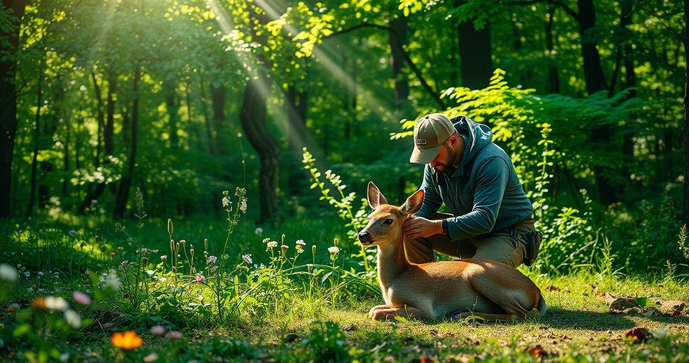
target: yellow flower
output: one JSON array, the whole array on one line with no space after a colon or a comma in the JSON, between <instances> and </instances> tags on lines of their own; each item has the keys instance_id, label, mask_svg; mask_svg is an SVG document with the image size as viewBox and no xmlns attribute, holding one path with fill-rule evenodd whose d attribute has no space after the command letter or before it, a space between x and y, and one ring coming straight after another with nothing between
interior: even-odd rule
<instances>
[{"instance_id":1,"label":"yellow flower","mask_svg":"<svg viewBox=\"0 0 689 363\"><path fill-rule=\"evenodd\" d=\"M111 339L112 344L116 347L124 349L136 349L142 345L143 341L134 331L129 331L122 333L114 333Z\"/></svg>"}]
</instances>

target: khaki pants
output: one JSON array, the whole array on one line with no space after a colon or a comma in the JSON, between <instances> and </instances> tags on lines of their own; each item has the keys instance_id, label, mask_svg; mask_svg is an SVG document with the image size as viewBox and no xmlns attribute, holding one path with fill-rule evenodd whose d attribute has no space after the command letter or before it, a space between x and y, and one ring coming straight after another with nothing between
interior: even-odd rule
<instances>
[{"instance_id":1,"label":"khaki pants","mask_svg":"<svg viewBox=\"0 0 689 363\"><path fill-rule=\"evenodd\" d=\"M518 236L514 237L507 233L492 233L487 237L473 237L453 242L447 235L441 234L416 239L406 238L405 253L409 261L413 263L423 263L435 261L434 250L446 255L468 259L486 259L501 262L516 267L521 265L526 252L526 240L523 236L526 232L534 230L534 219L530 217L525 220L513 226L516 230ZM451 217L451 215L436 214L433 219L441 219Z\"/></svg>"}]
</instances>

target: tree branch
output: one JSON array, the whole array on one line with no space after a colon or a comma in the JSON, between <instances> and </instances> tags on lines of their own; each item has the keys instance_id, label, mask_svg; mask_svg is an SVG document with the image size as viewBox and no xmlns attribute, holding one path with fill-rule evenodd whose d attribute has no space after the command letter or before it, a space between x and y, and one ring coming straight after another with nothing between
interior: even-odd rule
<instances>
[{"instance_id":1,"label":"tree branch","mask_svg":"<svg viewBox=\"0 0 689 363\"><path fill-rule=\"evenodd\" d=\"M334 36L346 34L361 28L373 28L387 31L398 39L398 47L408 65L419 80L426 91L441 108L443 111L448 107L438 95L438 92L433 89L426 81L421 72L412 60L408 52L404 48L399 40L399 37L396 31L392 28L388 26L370 23L361 23L351 27L341 30L323 38L323 40L334 37Z\"/></svg>"},{"instance_id":2,"label":"tree branch","mask_svg":"<svg viewBox=\"0 0 689 363\"><path fill-rule=\"evenodd\" d=\"M556 5L560 7L576 20L579 21L579 14L566 4L559 0L523 0L521 1L507 1L498 3L501 5L506 5L510 6L517 5L529 5L544 2L550 3Z\"/></svg>"}]
</instances>

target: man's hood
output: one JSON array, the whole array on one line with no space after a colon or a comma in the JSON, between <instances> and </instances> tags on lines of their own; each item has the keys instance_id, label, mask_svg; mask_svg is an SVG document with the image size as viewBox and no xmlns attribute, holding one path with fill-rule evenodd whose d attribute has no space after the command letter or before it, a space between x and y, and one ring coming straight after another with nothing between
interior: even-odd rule
<instances>
[{"instance_id":1,"label":"man's hood","mask_svg":"<svg viewBox=\"0 0 689 363\"><path fill-rule=\"evenodd\" d=\"M492 142L492 130L486 125L477 123L463 115L450 119L458 133L464 138L465 144L462 160L459 166L453 174L452 177L458 177L463 175L465 167L478 153L483 148Z\"/></svg>"}]
</instances>

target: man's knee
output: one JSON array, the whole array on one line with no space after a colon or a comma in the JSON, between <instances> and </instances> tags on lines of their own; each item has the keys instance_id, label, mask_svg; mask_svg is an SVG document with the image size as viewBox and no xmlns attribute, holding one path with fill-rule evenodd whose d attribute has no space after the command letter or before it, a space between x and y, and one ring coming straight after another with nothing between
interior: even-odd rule
<instances>
[{"instance_id":1,"label":"man's knee","mask_svg":"<svg viewBox=\"0 0 689 363\"><path fill-rule=\"evenodd\" d=\"M478 259L483 259L495 261L507 264L515 268L523 263L525 245L516 239L506 235L499 235L486 238L476 243L477 247L477 251L473 258Z\"/></svg>"}]
</instances>

